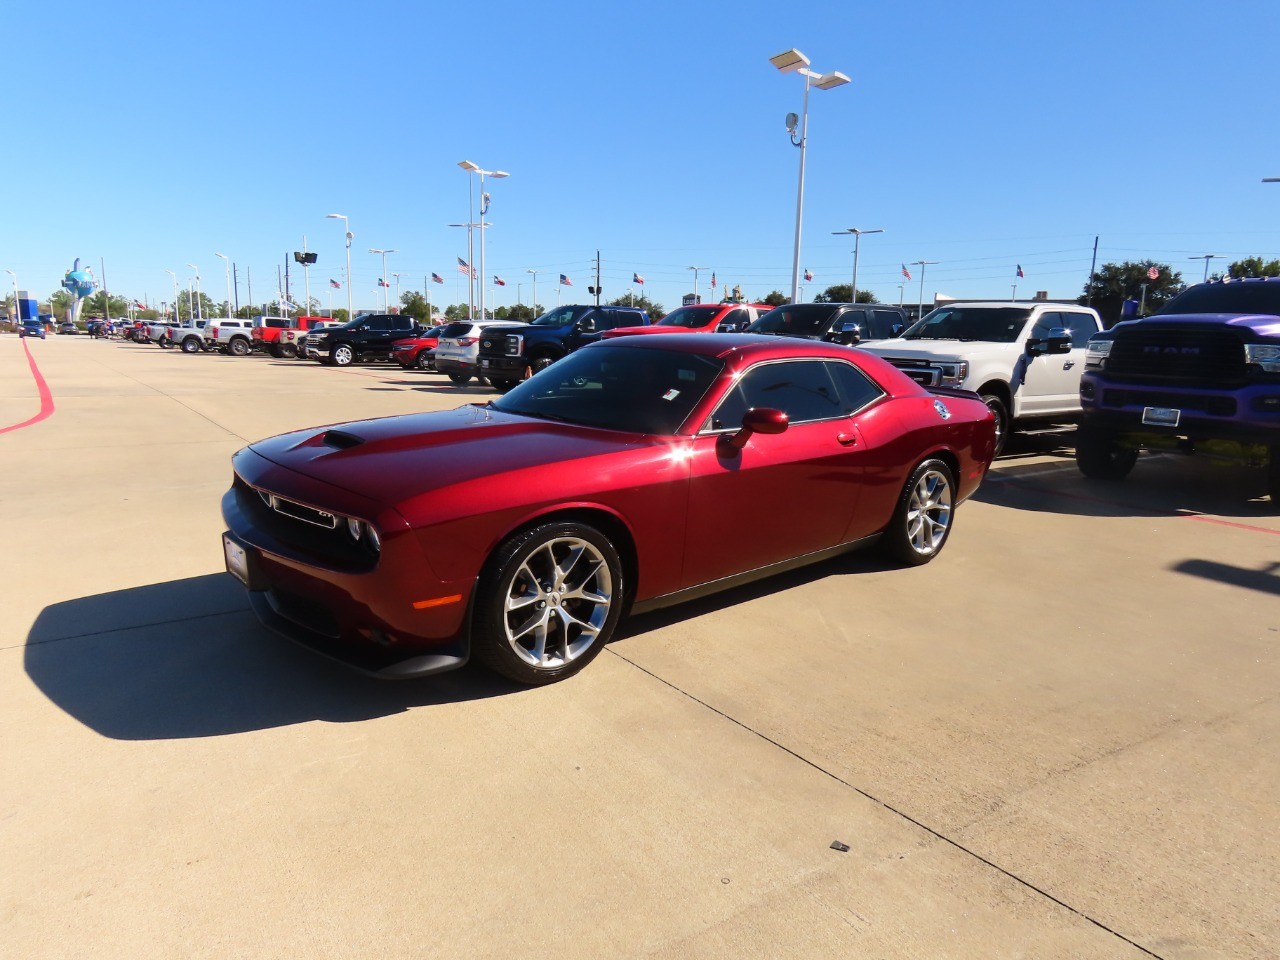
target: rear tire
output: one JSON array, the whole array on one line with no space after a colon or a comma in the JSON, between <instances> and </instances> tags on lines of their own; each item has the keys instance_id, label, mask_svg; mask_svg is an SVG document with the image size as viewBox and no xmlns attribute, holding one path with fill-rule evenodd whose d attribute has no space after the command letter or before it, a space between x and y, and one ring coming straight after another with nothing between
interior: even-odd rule
<instances>
[{"instance_id":1,"label":"rear tire","mask_svg":"<svg viewBox=\"0 0 1280 960\"><path fill-rule=\"evenodd\" d=\"M237 336L233 338L228 345L228 349L231 355L239 357L247 356L250 352L250 346L248 342L245 338Z\"/></svg>"},{"instance_id":2,"label":"rear tire","mask_svg":"<svg viewBox=\"0 0 1280 960\"><path fill-rule=\"evenodd\" d=\"M456 385L461 386L467 384L472 378L472 374L468 372L462 372L450 371L447 375L451 382Z\"/></svg>"},{"instance_id":3,"label":"rear tire","mask_svg":"<svg viewBox=\"0 0 1280 960\"><path fill-rule=\"evenodd\" d=\"M932 561L941 551L950 535L955 505L955 485L951 470L942 460L930 458L920 463L912 472L901 494L893 516L880 541L881 548L887 555L905 565L918 566Z\"/></svg>"},{"instance_id":4,"label":"rear tire","mask_svg":"<svg viewBox=\"0 0 1280 960\"><path fill-rule=\"evenodd\" d=\"M480 582L471 650L479 662L513 681L529 685L545 685L574 675L598 655L611 636L622 613L625 590L621 561L608 539L593 527L571 522L555 522L513 535L493 555Z\"/></svg>"},{"instance_id":5,"label":"rear tire","mask_svg":"<svg viewBox=\"0 0 1280 960\"><path fill-rule=\"evenodd\" d=\"M1011 430L1010 414L1004 400L998 395L988 393L979 395L994 415L996 431L993 457L998 457L1002 453Z\"/></svg>"},{"instance_id":6,"label":"rear tire","mask_svg":"<svg viewBox=\"0 0 1280 960\"><path fill-rule=\"evenodd\" d=\"M1118 444L1114 430L1092 426L1087 422L1082 422L1077 430L1076 443L1076 460L1078 468L1083 475L1091 479L1113 482L1123 480L1134 467L1139 453L1135 450Z\"/></svg>"},{"instance_id":7,"label":"rear tire","mask_svg":"<svg viewBox=\"0 0 1280 960\"><path fill-rule=\"evenodd\" d=\"M297 349L295 344L289 343L278 347L279 355L282 359L293 359L297 357Z\"/></svg>"},{"instance_id":8,"label":"rear tire","mask_svg":"<svg viewBox=\"0 0 1280 960\"><path fill-rule=\"evenodd\" d=\"M184 353L192 354L200 351L201 347L201 341L194 337L188 337L182 341L181 348Z\"/></svg>"}]
</instances>

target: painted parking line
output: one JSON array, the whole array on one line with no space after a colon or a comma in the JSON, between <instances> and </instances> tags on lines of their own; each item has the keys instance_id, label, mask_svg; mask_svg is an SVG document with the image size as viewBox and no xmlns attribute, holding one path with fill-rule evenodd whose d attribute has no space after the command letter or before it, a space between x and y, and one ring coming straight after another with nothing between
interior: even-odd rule
<instances>
[{"instance_id":1,"label":"painted parking line","mask_svg":"<svg viewBox=\"0 0 1280 960\"><path fill-rule=\"evenodd\" d=\"M1201 514L1187 514L1185 518L1242 530L1264 533L1272 535L1280 536L1280 529L1275 529L1226 520Z\"/></svg>"},{"instance_id":2,"label":"painted parking line","mask_svg":"<svg viewBox=\"0 0 1280 960\"><path fill-rule=\"evenodd\" d=\"M27 356L28 364L39 394L40 408L36 415L23 422L0 428L0 434L18 430L36 424L52 415L55 411L55 403L51 392L39 369L34 356L31 354L27 340L24 338L20 341Z\"/></svg>"}]
</instances>

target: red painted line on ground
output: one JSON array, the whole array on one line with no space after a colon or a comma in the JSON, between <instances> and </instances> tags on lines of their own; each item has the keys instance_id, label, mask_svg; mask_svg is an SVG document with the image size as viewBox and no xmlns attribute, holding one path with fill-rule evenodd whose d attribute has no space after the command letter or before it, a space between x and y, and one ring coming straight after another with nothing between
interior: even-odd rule
<instances>
[{"instance_id":1,"label":"red painted line on ground","mask_svg":"<svg viewBox=\"0 0 1280 960\"><path fill-rule=\"evenodd\" d=\"M55 406L52 394L37 365L35 358L31 353L27 342L24 337L21 342L27 356L29 367L38 390L40 401L40 410L36 415L25 421L6 427L0 428L0 435L36 424L52 415L55 411Z\"/></svg>"},{"instance_id":2,"label":"red painted line on ground","mask_svg":"<svg viewBox=\"0 0 1280 960\"><path fill-rule=\"evenodd\" d=\"M1235 522L1221 519L1204 515L1192 514L1186 518L1228 527L1280 536L1280 530Z\"/></svg>"}]
</instances>

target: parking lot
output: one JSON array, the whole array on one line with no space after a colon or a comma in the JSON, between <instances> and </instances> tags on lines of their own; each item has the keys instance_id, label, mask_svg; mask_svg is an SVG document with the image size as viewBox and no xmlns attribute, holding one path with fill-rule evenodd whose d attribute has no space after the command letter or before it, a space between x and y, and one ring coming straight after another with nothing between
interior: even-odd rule
<instances>
[{"instance_id":1,"label":"parking lot","mask_svg":"<svg viewBox=\"0 0 1280 960\"><path fill-rule=\"evenodd\" d=\"M0 654L0 904L8 957L1064 957L1261 958L1280 953L1280 699L1280 525L1255 474L1172 457L1144 459L1122 485L1086 483L1073 466L1070 432L1014 439L975 499L961 507L945 553L928 567L896 570L867 553L633 620L580 677L542 689L518 689L477 668L406 684L375 683L328 664L263 630L223 566L219 506L236 448L290 428L488 400L491 391L380 363L333 370L314 363L195 354L72 336L27 344L47 385L52 415L0 435L5 615ZM21 340L0 335L0 429L37 418L43 400Z\"/></svg>"}]
</instances>

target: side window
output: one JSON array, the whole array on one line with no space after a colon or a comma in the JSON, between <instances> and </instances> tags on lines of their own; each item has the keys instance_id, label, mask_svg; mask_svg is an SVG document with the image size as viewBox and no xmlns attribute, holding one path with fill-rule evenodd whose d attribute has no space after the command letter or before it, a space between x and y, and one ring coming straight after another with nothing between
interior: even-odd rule
<instances>
[{"instance_id":1,"label":"side window","mask_svg":"<svg viewBox=\"0 0 1280 960\"><path fill-rule=\"evenodd\" d=\"M398 315L392 318L393 329L399 331L407 331L412 329L412 318L406 315Z\"/></svg>"},{"instance_id":2,"label":"side window","mask_svg":"<svg viewBox=\"0 0 1280 960\"><path fill-rule=\"evenodd\" d=\"M870 336L876 339L886 339L895 336L895 326L901 330L902 324L901 317L895 311L881 310L873 310Z\"/></svg>"},{"instance_id":3,"label":"side window","mask_svg":"<svg viewBox=\"0 0 1280 960\"><path fill-rule=\"evenodd\" d=\"M755 408L770 408L782 410L793 424L837 418L843 415L841 398L828 370L829 363L817 360L764 363L747 371L726 396L711 418L709 428L713 430L738 429L747 410Z\"/></svg>"},{"instance_id":4,"label":"side window","mask_svg":"<svg viewBox=\"0 0 1280 960\"><path fill-rule=\"evenodd\" d=\"M598 309L594 309L588 311L581 316L578 322L578 326L579 330L585 333L594 332L607 328L603 325L603 315L605 311Z\"/></svg>"},{"instance_id":5,"label":"side window","mask_svg":"<svg viewBox=\"0 0 1280 960\"><path fill-rule=\"evenodd\" d=\"M1042 313L1035 322L1032 329L1028 335L1029 338L1044 338L1049 336L1053 330L1065 328L1065 324L1062 315L1055 311Z\"/></svg>"},{"instance_id":6,"label":"side window","mask_svg":"<svg viewBox=\"0 0 1280 960\"><path fill-rule=\"evenodd\" d=\"M860 410L884 394L882 388L869 379L862 371L847 363L832 362L828 364L832 377L838 386L840 391L842 415L850 415Z\"/></svg>"},{"instance_id":7,"label":"side window","mask_svg":"<svg viewBox=\"0 0 1280 960\"><path fill-rule=\"evenodd\" d=\"M848 325L856 325L857 330L860 338L867 339L868 335L866 312L859 309L852 309L841 312L837 311L827 324L827 331L843 332Z\"/></svg>"},{"instance_id":8,"label":"side window","mask_svg":"<svg viewBox=\"0 0 1280 960\"><path fill-rule=\"evenodd\" d=\"M389 317L385 315L376 315L368 318L367 328L374 331L385 331L389 329Z\"/></svg>"},{"instance_id":9,"label":"side window","mask_svg":"<svg viewBox=\"0 0 1280 960\"><path fill-rule=\"evenodd\" d=\"M1064 312L1059 315L1063 321L1063 325L1071 335L1072 348L1083 348L1087 346L1089 338L1098 332L1098 327L1096 321L1091 315L1073 312Z\"/></svg>"},{"instance_id":10,"label":"side window","mask_svg":"<svg viewBox=\"0 0 1280 960\"><path fill-rule=\"evenodd\" d=\"M732 325L732 329L738 330L750 323L753 319L745 308L736 308L728 313L716 324L728 324Z\"/></svg>"}]
</instances>

